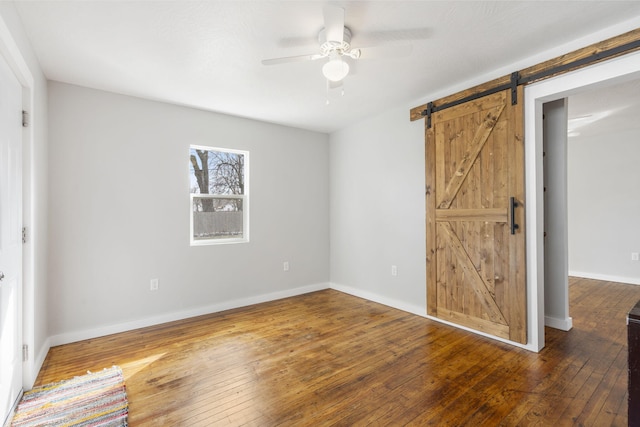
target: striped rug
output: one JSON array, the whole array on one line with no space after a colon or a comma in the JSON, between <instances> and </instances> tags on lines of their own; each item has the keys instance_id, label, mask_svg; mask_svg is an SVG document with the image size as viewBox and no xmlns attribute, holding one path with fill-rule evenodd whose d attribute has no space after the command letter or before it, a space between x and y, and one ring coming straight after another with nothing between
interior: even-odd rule
<instances>
[{"instance_id":1,"label":"striped rug","mask_svg":"<svg viewBox=\"0 0 640 427\"><path fill-rule=\"evenodd\" d=\"M121 369L116 366L109 369L77 377L73 379L34 388L30 391L25 392L16 410L11 426L20 427L43 426L127 426L128 405L124 381Z\"/></svg>"}]
</instances>

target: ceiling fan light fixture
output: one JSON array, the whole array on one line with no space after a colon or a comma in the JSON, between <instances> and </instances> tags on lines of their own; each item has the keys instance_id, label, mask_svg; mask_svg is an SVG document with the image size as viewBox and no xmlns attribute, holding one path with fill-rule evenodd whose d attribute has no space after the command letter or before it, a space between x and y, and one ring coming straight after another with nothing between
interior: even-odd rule
<instances>
[{"instance_id":1,"label":"ceiling fan light fixture","mask_svg":"<svg viewBox=\"0 0 640 427\"><path fill-rule=\"evenodd\" d=\"M329 61L323 65L322 70L323 75L329 80L333 82L337 82L342 80L348 75L349 71L349 65L338 55L331 57Z\"/></svg>"}]
</instances>

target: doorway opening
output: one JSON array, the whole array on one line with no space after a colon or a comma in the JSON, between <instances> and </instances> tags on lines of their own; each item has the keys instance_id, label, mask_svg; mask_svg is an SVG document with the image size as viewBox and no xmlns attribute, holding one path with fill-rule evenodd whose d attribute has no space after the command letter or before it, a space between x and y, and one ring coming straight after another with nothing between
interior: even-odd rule
<instances>
[{"instance_id":1,"label":"doorway opening","mask_svg":"<svg viewBox=\"0 0 640 427\"><path fill-rule=\"evenodd\" d=\"M543 141L544 247L545 325L566 331L572 328L568 292L569 276L624 283L640 284L640 265L633 262L640 245L640 227L635 225L640 212L640 199L634 196L640 187L640 170L635 163L640 156L640 127L636 120L640 105L640 79L607 87L584 90L568 97L543 104Z\"/></svg>"},{"instance_id":2,"label":"doorway opening","mask_svg":"<svg viewBox=\"0 0 640 427\"><path fill-rule=\"evenodd\" d=\"M640 157L640 125L637 120L640 109L640 80L633 80L608 87L584 91L569 97L568 156L568 190L569 275L586 278L625 283L640 284L640 261L634 261L635 254L640 252L640 224L637 220L640 215L640 169L637 164Z\"/></svg>"},{"instance_id":3,"label":"doorway opening","mask_svg":"<svg viewBox=\"0 0 640 427\"><path fill-rule=\"evenodd\" d=\"M640 53L633 53L528 86L525 90L525 132L527 211L527 272L530 346L537 351L544 347L545 305L545 278L544 207L543 114L544 104L564 99L589 90L598 90L611 91L614 86L640 79ZM563 320L570 322L567 299L567 311ZM593 201L596 197L592 194L589 199Z\"/></svg>"}]
</instances>

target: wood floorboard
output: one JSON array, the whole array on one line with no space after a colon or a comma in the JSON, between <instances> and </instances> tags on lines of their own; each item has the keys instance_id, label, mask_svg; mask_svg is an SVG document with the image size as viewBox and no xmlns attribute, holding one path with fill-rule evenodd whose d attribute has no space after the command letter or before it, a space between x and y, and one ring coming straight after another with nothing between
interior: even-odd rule
<instances>
[{"instance_id":1,"label":"wood floorboard","mask_svg":"<svg viewBox=\"0 0 640 427\"><path fill-rule=\"evenodd\" d=\"M640 286L571 278L569 291L573 329L567 332L546 328L546 347L537 354L332 290L328 290L51 348L36 382L36 386L117 365L123 368L130 406L129 426L361 426L376 425L524 426L531 425L577 426L627 426L627 367L626 314L640 297Z\"/></svg>"}]
</instances>

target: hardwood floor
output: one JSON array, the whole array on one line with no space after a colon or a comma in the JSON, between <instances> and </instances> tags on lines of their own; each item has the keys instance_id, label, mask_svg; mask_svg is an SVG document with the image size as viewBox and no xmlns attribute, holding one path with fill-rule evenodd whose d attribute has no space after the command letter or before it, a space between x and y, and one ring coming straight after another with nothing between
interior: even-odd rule
<instances>
[{"instance_id":1,"label":"hardwood floor","mask_svg":"<svg viewBox=\"0 0 640 427\"><path fill-rule=\"evenodd\" d=\"M130 426L351 425L484 425L627 426L627 373L626 314L640 297L640 286L572 278L570 288L571 312L575 326L569 333L547 328L545 349L536 354L332 290L320 292L52 348L36 381L41 385L117 364L123 369L130 403Z\"/></svg>"}]
</instances>

